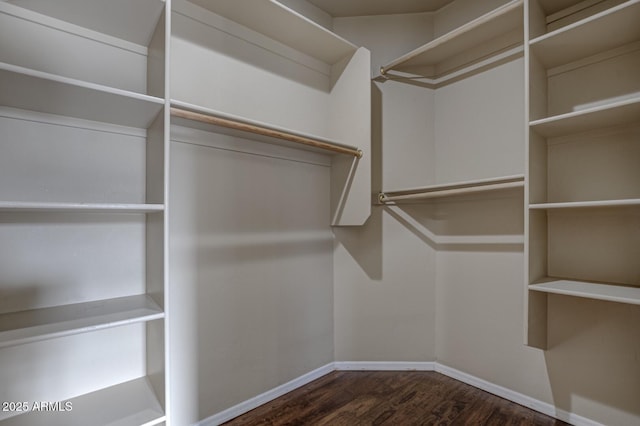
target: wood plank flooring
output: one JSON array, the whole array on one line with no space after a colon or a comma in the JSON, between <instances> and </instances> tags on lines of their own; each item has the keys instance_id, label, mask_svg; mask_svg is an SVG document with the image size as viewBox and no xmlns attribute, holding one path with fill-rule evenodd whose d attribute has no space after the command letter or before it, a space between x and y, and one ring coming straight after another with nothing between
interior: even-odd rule
<instances>
[{"instance_id":1,"label":"wood plank flooring","mask_svg":"<svg viewBox=\"0 0 640 426\"><path fill-rule=\"evenodd\" d=\"M567 424L435 372L368 372L336 371L224 424L230 426L269 425L329 425L333 426L382 425L406 426L417 425L565 425Z\"/></svg>"}]
</instances>

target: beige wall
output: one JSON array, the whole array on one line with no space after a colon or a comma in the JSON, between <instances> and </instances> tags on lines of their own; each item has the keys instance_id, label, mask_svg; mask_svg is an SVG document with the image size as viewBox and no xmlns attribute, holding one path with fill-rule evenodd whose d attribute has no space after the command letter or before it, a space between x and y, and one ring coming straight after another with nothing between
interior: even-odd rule
<instances>
[{"instance_id":1,"label":"beige wall","mask_svg":"<svg viewBox=\"0 0 640 426\"><path fill-rule=\"evenodd\" d=\"M523 345L524 245L508 243L523 232L523 196L511 193L501 197L471 199L393 209L378 207L365 227L355 230L336 230L337 241L334 255L335 319L335 361L435 361L602 424L627 426L640 423L640 307L554 295L549 296L549 349L544 351ZM464 105L463 86L484 85L471 88L484 98L471 101L494 110L487 114L523 115L523 75L507 75L523 71L522 60L516 60L484 74L441 89L427 105L424 94L407 95L407 106L424 108L424 116L449 114L430 122L436 133L423 139L438 144L457 133L474 134L468 127L481 107L474 112ZM427 154L437 155L437 151L416 143L413 158L406 159L406 171L393 168L403 165L400 150L410 147L405 136L413 134L410 128L399 134L387 130L407 115L395 116L392 111L401 111L402 92L424 93L426 89L414 86L395 90L386 83L374 86L374 153L374 189L384 187L385 182L405 183L421 157L424 162L419 174L425 181L436 176ZM397 50L403 53L415 47L417 32L407 35L405 46L397 32L375 34L375 27L383 28L385 17L335 18L334 27L339 34L372 50L373 72ZM507 156L499 146L492 154L509 162L496 165L507 174L522 173L524 168L524 117L507 128L513 143ZM443 32L456 22L455 5L443 12L440 21L434 16L436 32ZM446 162L456 157L450 151L438 165L441 178L457 169ZM472 244L483 236L507 236L505 244ZM468 237L470 244L445 244L448 236ZM387 17L393 28L411 30L411 25L400 25L398 16ZM467 116L463 121L450 116L461 106ZM415 121L415 129L424 129L425 122ZM413 120L421 113L412 111ZM444 244L433 243L441 237ZM477 139L466 143L483 143Z\"/></svg>"},{"instance_id":2,"label":"beige wall","mask_svg":"<svg viewBox=\"0 0 640 426\"><path fill-rule=\"evenodd\" d=\"M171 392L174 424L188 426L333 361L333 321L332 236L329 224L329 169L326 157L238 139L191 130L173 136L171 147L171 240L170 263L171 293Z\"/></svg>"}]
</instances>

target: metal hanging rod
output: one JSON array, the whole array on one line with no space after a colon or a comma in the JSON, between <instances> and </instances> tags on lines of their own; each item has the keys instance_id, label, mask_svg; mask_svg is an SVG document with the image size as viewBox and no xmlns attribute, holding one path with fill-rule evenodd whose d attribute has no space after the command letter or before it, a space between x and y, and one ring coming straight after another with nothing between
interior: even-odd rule
<instances>
[{"instance_id":1,"label":"metal hanging rod","mask_svg":"<svg viewBox=\"0 0 640 426\"><path fill-rule=\"evenodd\" d=\"M493 179L481 180L474 183L467 183L430 187L406 191L401 191L382 193L378 194L378 201L383 204L388 202L405 201L438 198L484 192L524 187L524 182L522 177L518 176Z\"/></svg>"},{"instance_id":2,"label":"metal hanging rod","mask_svg":"<svg viewBox=\"0 0 640 426\"><path fill-rule=\"evenodd\" d=\"M176 107L170 107L171 116L227 128L251 133L317 148L341 154L352 155L358 158L362 158L363 154L362 150L332 143L316 139L287 132L227 118L192 111Z\"/></svg>"}]
</instances>

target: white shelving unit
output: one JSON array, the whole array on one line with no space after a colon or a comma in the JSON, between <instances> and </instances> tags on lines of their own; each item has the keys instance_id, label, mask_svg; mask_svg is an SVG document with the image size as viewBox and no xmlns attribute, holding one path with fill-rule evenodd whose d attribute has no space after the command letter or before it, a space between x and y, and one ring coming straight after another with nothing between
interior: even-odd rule
<instances>
[{"instance_id":1,"label":"white shelving unit","mask_svg":"<svg viewBox=\"0 0 640 426\"><path fill-rule=\"evenodd\" d=\"M226 0L202 1L178 1L173 2L172 35L172 106L183 109L266 129L274 133L312 138L326 144L362 151L361 158L347 155L334 155L331 159L331 199L332 225L362 225L370 215L370 85L369 81L370 54L366 49L360 48L276 1L262 1L238 2ZM215 138L221 134L291 146L285 137L261 137L251 133L229 129L175 116L171 121L175 126L207 131ZM250 85L238 84L240 75L252 81Z\"/></svg>"},{"instance_id":2,"label":"white shelving unit","mask_svg":"<svg viewBox=\"0 0 640 426\"><path fill-rule=\"evenodd\" d=\"M0 3L0 249L0 292L4 295L0 307L0 400L29 402L31 410L35 401L68 402L73 409L60 411L1 412L0 425L160 424L166 421L165 352L167 313L165 267L166 237L165 220L168 116L165 75L166 2L161 0L62 1L17 0ZM16 360L20 360L21 375L14 374Z\"/></svg>"},{"instance_id":3,"label":"white shelving unit","mask_svg":"<svg viewBox=\"0 0 640 426\"><path fill-rule=\"evenodd\" d=\"M636 258L640 253L640 239L637 234L640 202L639 165L635 160L640 152L638 140L640 80L636 64L640 63L640 2L634 0L614 3L569 1L558 4L544 0L530 0L528 7L529 28L527 56L529 65L529 106L527 216L527 307L525 336L528 345L545 348L547 344L547 294L551 293L623 303L638 304L640 291ZM597 90L591 90L597 81Z\"/></svg>"},{"instance_id":4,"label":"white shelving unit","mask_svg":"<svg viewBox=\"0 0 640 426\"><path fill-rule=\"evenodd\" d=\"M429 109L433 122L420 133L404 132L409 119L422 119L418 114L413 118L413 111L401 112L409 108L399 104L396 111L383 112L389 117L397 115L398 126L396 130L404 140L394 143L389 153L383 152L383 183L376 201L380 203L434 201L467 194L488 195L487 200L500 191L524 188L524 171L521 165L524 147L518 122L521 116L513 111L487 110L485 96L491 96L481 88L503 84L508 98L504 103L521 102L520 84L514 80L514 71L523 52L523 0L505 2L492 10L480 9L466 22L380 67L383 78L374 78L378 84L395 86L406 83L416 86L414 97L421 99L420 107ZM415 156L425 158L424 168L430 172L414 172L416 182L408 181L403 172L404 163L416 165ZM439 25L437 12L433 18L435 27L451 27L446 21ZM468 126L460 126L460 121L475 123Z\"/></svg>"},{"instance_id":5,"label":"white shelving unit","mask_svg":"<svg viewBox=\"0 0 640 426\"><path fill-rule=\"evenodd\" d=\"M381 76L393 78L392 70L434 78L431 82L437 86L444 84L453 79L477 69L484 69L492 62L504 61L522 54L522 50L517 47L522 45L523 11L523 0L514 0L451 31L380 67ZM460 68L472 67L461 73Z\"/></svg>"}]
</instances>

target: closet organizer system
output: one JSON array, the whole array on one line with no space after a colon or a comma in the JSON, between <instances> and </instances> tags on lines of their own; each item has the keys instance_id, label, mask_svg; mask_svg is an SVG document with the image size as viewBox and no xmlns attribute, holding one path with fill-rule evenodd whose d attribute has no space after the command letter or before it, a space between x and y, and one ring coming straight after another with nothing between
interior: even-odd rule
<instances>
[{"instance_id":1,"label":"closet organizer system","mask_svg":"<svg viewBox=\"0 0 640 426\"><path fill-rule=\"evenodd\" d=\"M381 67L377 81L390 80L411 83L418 83L424 88L436 90L523 56L523 0L509 2L411 51ZM394 188L386 189L378 194L378 202L382 204L416 202L423 200L435 200L470 194L478 194L509 190L521 190L524 186L524 173L512 174L497 174L501 170L493 170L489 164L480 167L482 176L470 180L421 185L417 183L416 187L402 189ZM505 169L513 168L522 169L519 158L510 158ZM458 161L469 161L462 158L469 156L464 152L460 152ZM467 142L477 144L487 143L481 139ZM496 150L496 147L486 146L490 150ZM437 150L434 164L438 161Z\"/></svg>"},{"instance_id":2,"label":"closet organizer system","mask_svg":"<svg viewBox=\"0 0 640 426\"><path fill-rule=\"evenodd\" d=\"M253 0L242 1L98 0L16 0L0 2L0 294L0 401L15 402L0 413L0 425L162 424L171 422L169 394L169 355L168 204L169 140L174 129L202 129L212 137L219 133L326 153L331 166L332 225L361 225L370 212L370 97L369 54L275 1ZM266 88L269 105L206 103L226 90L242 93L242 87L228 87L235 60L224 52L227 32L248 45L267 46L275 70L283 70L293 62L313 70L315 87L310 91L285 72L278 78L285 93ZM288 90L313 111L315 127L286 122L294 113ZM219 34L204 41L199 38L198 21ZM54 411L38 411L35 401L59 402ZM192 96L177 79L186 79L202 97ZM185 68L178 62L186 58L192 61ZM191 75L191 69L199 69L203 74Z\"/></svg>"},{"instance_id":3,"label":"closet organizer system","mask_svg":"<svg viewBox=\"0 0 640 426\"><path fill-rule=\"evenodd\" d=\"M382 67L379 79L420 82L436 89L476 74L524 53L525 62L526 168L524 175L499 176L406 189L383 191L378 196L379 203L390 204L436 200L460 195L490 193L523 186L525 193L525 344L541 348L547 348L547 295L551 293L640 305L640 226L640 120L640 1L565 0L529 0L510 2L406 54ZM513 30L521 31L524 7L524 41L515 42Z\"/></svg>"}]
</instances>

